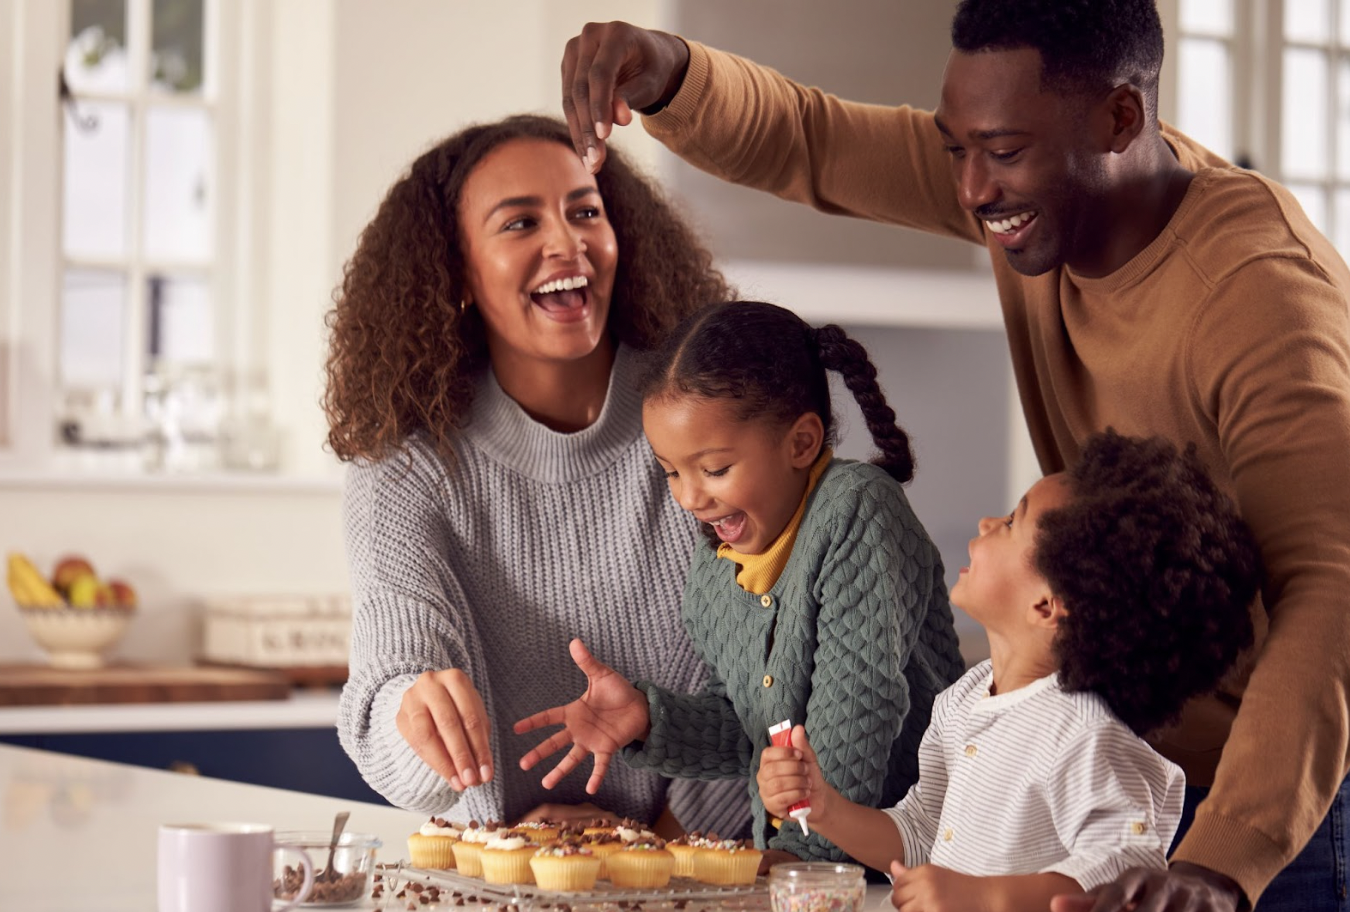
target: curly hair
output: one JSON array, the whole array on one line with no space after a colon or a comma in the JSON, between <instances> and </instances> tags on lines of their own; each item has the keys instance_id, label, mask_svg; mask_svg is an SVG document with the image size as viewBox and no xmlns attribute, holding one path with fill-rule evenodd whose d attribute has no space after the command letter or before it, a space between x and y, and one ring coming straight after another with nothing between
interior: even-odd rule
<instances>
[{"instance_id":1,"label":"curly hair","mask_svg":"<svg viewBox=\"0 0 1350 912\"><path fill-rule=\"evenodd\" d=\"M914 460L908 435L901 429L876 380L877 372L864 348L833 323L815 329L790 310L772 304L748 301L718 303L685 319L648 357L642 387L643 401L677 394L736 401L735 413L741 421L767 420L785 427L810 411L821 417L827 445L834 445L838 430L833 416L827 370L837 371L857 401L880 454L873 461L902 483L908 483L914 475Z\"/></svg>"},{"instance_id":2,"label":"curly hair","mask_svg":"<svg viewBox=\"0 0 1350 912\"><path fill-rule=\"evenodd\" d=\"M951 25L952 46L963 53L1033 47L1041 54L1043 85L1071 93L1107 91L1123 79L1140 88L1147 100L1150 116L1156 117L1158 85L1164 50L1163 30L1154 0L961 0Z\"/></svg>"},{"instance_id":3,"label":"curly hair","mask_svg":"<svg viewBox=\"0 0 1350 912\"><path fill-rule=\"evenodd\" d=\"M1133 731L1142 736L1176 719L1187 699L1213 690L1254 638L1250 607L1262 581L1258 546L1232 500L1216 486L1200 462L1193 443L1183 453L1162 437L1130 438L1109 430L1088 438L1079 461L1066 473L1072 500L1040 517L1033 562L1066 609L1054 643L1065 690L1096 692Z\"/></svg>"},{"instance_id":4,"label":"curly hair","mask_svg":"<svg viewBox=\"0 0 1350 912\"><path fill-rule=\"evenodd\" d=\"M566 126L555 118L520 114L456 132L420 156L388 192L373 220L362 232L326 320L331 336L323 403L330 427L327 441L340 460L378 459L404 449L411 435L423 432L446 459L453 459L453 435L468 419L476 374L488 360L485 328L476 309L460 312L466 289L466 272L457 216L463 185L478 164L497 147L516 139L545 140L574 149ZM619 250L609 321L610 332L619 341L639 350L648 349L681 319L706 302L733 296L711 255L663 194L613 147L596 180Z\"/></svg>"}]
</instances>

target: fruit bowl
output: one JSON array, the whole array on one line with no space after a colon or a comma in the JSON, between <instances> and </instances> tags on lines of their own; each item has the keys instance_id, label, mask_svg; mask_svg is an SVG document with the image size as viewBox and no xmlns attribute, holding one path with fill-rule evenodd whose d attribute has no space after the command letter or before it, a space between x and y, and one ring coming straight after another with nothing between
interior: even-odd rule
<instances>
[{"instance_id":1,"label":"fruit bowl","mask_svg":"<svg viewBox=\"0 0 1350 912\"><path fill-rule=\"evenodd\" d=\"M95 669L105 666L104 653L123 636L134 612L132 607L75 608L67 606L57 607L36 607L19 604L19 608L31 636L47 654L49 662L53 667L67 669Z\"/></svg>"}]
</instances>

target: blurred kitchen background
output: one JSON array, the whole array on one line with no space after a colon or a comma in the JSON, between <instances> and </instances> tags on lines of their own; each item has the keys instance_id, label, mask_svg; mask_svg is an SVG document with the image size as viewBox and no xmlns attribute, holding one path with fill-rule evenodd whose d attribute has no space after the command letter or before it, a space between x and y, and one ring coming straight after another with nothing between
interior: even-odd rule
<instances>
[{"instance_id":1,"label":"blurred kitchen background","mask_svg":"<svg viewBox=\"0 0 1350 912\"><path fill-rule=\"evenodd\" d=\"M467 123L518 111L557 112L563 43L588 20L629 19L744 54L846 98L935 106L954 2L867 0L174 0L0 0L0 460L0 548L28 553L42 568L73 552L137 586L141 608L115 655L127 662L185 664L201 656L206 607L254 602L340 610L347 583L341 526L341 467L325 447L321 408L326 310L357 237L390 185L421 150ZM615 139L658 177L703 231L743 295L789 304L813 322L839 322L871 349L891 401L915 441L920 469L910 495L955 577L978 516L1005 511L1038 474L1021 421L985 251L919 234L819 214L707 178L673 159L634 126ZM1169 45L1160 112L1217 151L1285 180L1343 251L1350 245L1350 0L1160 0ZM16 611L0 610L0 664L42 662ZM844 455L866 457L867 433L846 395ZM962 617L963 650L972 662L988 653L979 629Z\"/></svg>"}]
</instances>

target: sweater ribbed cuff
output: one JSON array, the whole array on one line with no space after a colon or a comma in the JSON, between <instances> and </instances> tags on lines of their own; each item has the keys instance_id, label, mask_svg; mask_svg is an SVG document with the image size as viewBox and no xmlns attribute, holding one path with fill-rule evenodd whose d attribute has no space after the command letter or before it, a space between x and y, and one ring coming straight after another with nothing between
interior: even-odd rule
<instances>
[{"instance_id":1,"label":"sweater ribbed cuff","mask_svg":"<svg viewBox=\"0 0 1350 912\"><path fill-rule=\"evenodd\" d=\"M710 60L706 49L696 42L686 40L690 55L688 69L680 89L665 108L655 114L643 115L644 129L659 140L661 134L678 133L691 121L705 94L710 72Z\"/></svg>"},{"instance_id":2,"label":"sweater ribbed cuff","mask_svg":"<svg viewBox=\"0 0 1350 912\"><path fill-rule=\"evenodd\" d=\"M1182 861L1202 866L1226 875L1238 883L1253 907L1264 890L1291 858L1263 833L1240 821L1217 813L1205 814L1202 808L1193 825L1171 857L1172 862Z\"/></svg>"}]
</instances>

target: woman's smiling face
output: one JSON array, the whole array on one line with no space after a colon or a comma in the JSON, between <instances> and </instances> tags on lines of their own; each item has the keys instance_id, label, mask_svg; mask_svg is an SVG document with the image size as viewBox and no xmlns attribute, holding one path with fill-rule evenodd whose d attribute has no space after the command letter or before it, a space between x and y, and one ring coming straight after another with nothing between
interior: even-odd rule
<instances>
[{"instance_id":1,"label":"woman's smiling face","mask_svg":"<svg viewBox=\"0 0 1350 912\"><path fill-rule=\"evenodd\" d=\"M671 492L679 505L703 523L710 523L721 540L741 554L760 554L770 546L791 520L804 494L810 468L820 450L819 431L811 445L797 430L802 421L814 418L816 428L820 421L812 413L786 429L764 420L746 420L737 415L731 401L685 395L663 395L643 403L643 427L653 451L666 475Z\"/></svg>"},{"instance_id":2,"label":"woman's smiling face","mask_svg":"<svg viewBox=\"0 0 1350 912\"><path fill-rule=\"evenodd\" d=\"M618 257L617 244L595 181L569 147L545 139L513 139L488 153L464 182L458 213L466 271L467 301L481 310L492 360L498 370L512 362L571 361L591 355L605 336Z\"/></svg>"}]
</instances>

